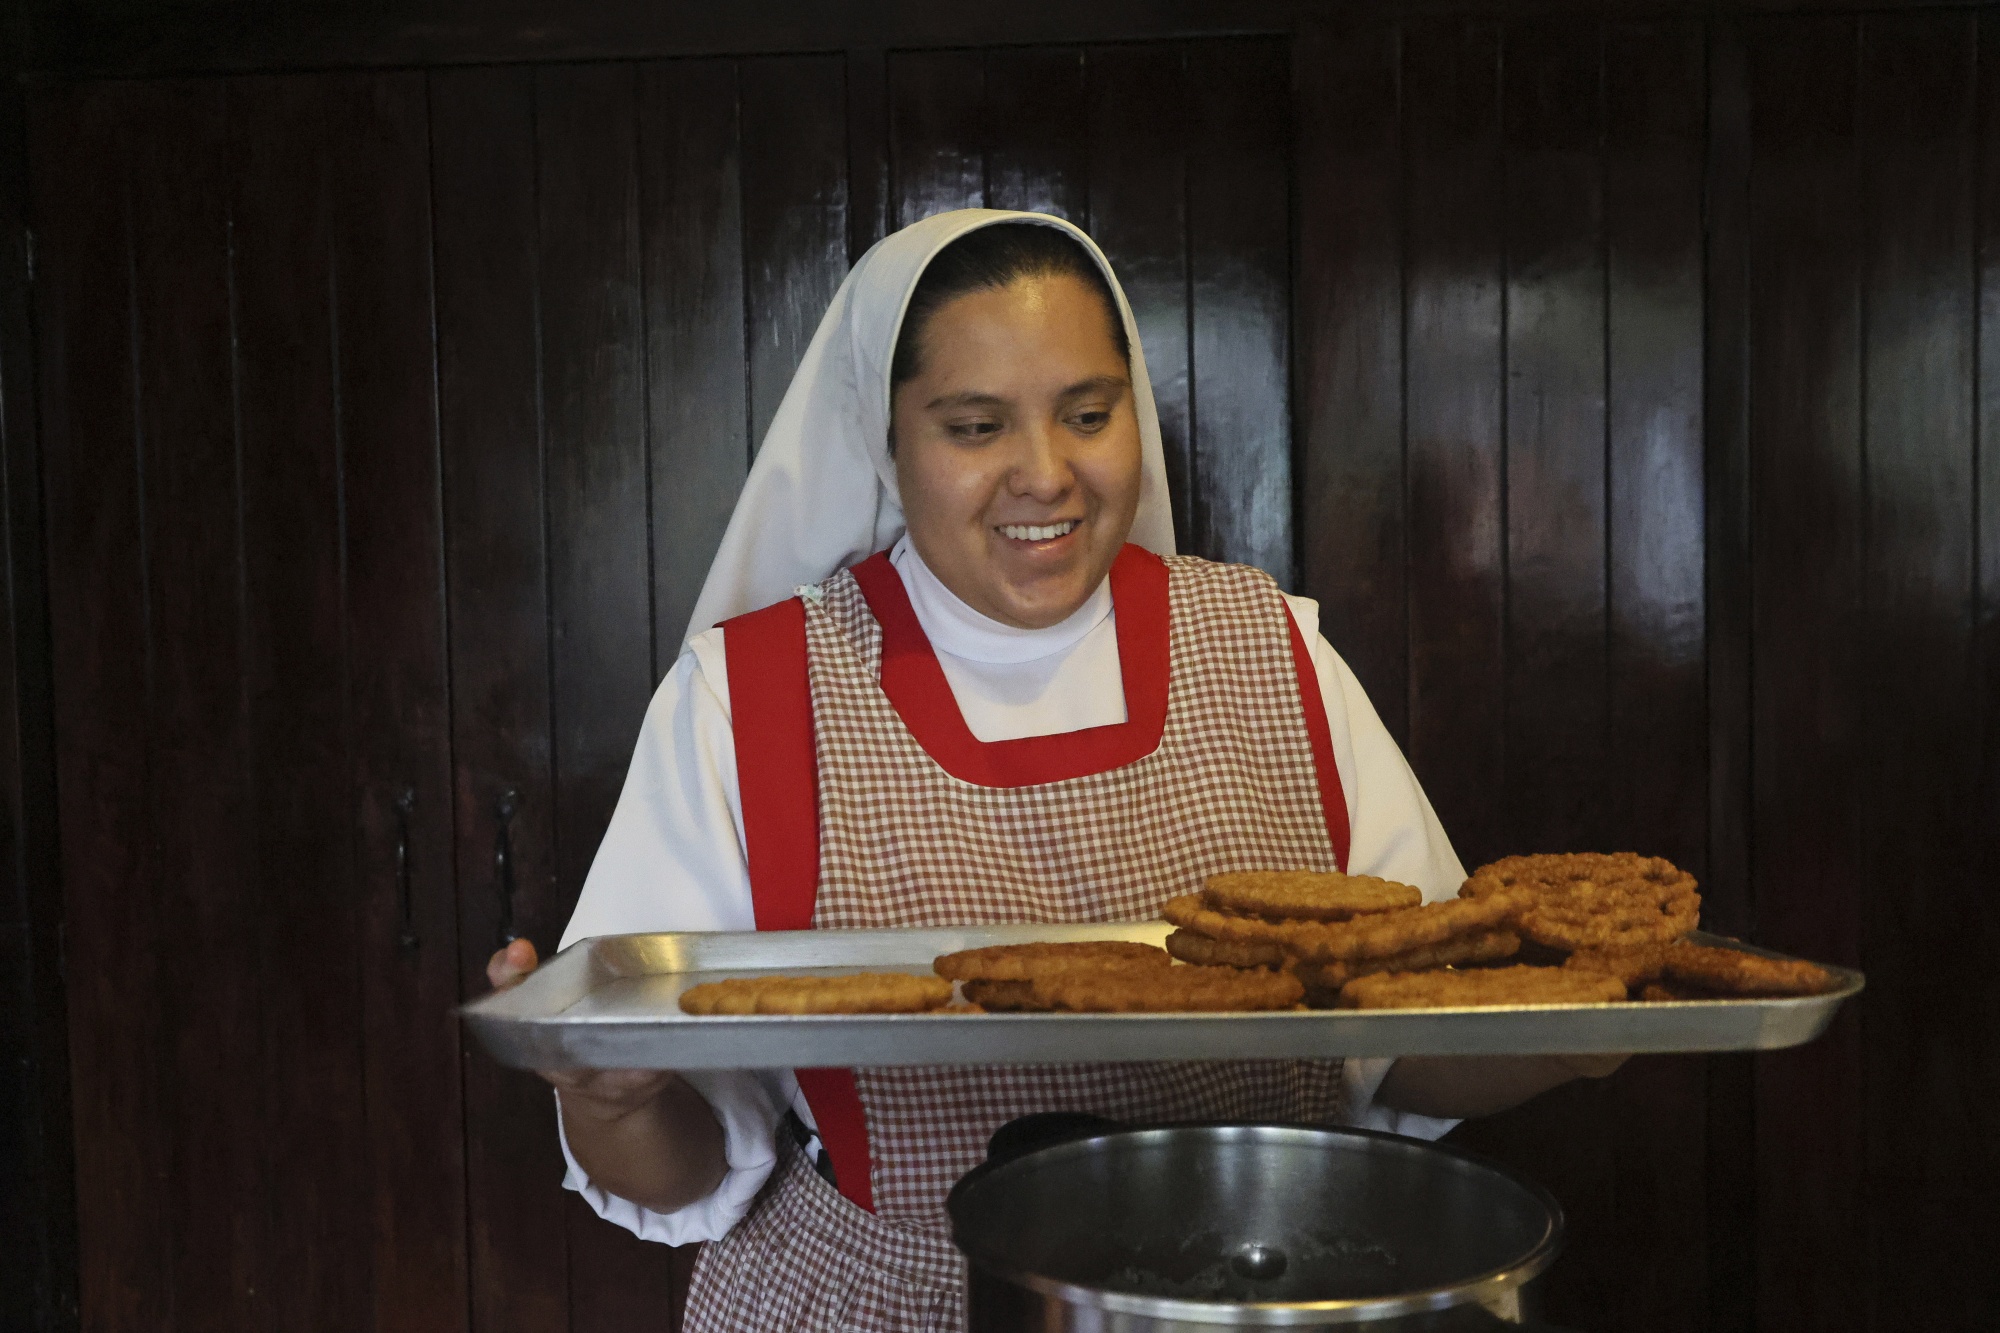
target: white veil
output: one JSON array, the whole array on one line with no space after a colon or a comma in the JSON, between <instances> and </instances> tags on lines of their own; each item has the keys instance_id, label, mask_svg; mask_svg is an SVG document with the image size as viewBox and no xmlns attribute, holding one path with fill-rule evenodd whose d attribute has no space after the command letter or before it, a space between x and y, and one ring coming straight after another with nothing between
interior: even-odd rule
<instances>
[{"instance_id":1,"label":"white veil","mask_svg":"<svg viewBox=\"0 0 2000 1333\"><path fill-rule=\"evenodd\" d=\"M871 248L848 274L823 318L767 431L690 619L687 639L730 617L760 608L894 543L905 527L888 440L890 360L912 289L930 260L947 244L970 231L1002 222L1028 222L1060 228L1078 240L1099 264L1116 298L1130 344L1132 389L1142 445L1142 489L1130 540L1161 555L1174 554L1174 537L1157 412L1133 314L1107 259L1084 232L1062 219L1043 214L977 209L938 213L888 236Z\"/></svg>"}]
</instances>

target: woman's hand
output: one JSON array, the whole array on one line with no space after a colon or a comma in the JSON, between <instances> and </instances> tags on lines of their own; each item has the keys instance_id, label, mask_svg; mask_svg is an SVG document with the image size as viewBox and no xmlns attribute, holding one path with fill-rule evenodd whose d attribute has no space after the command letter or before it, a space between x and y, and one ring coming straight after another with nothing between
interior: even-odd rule
<instances>
[{"instance_id":1,"label":"woman's hand","mask_svg":"<svg viewBox=\"0 0 2000 1333\"><path fill-rule=\"evenodd\" d=\"M565 1135L572 1154L594 1183L610 1192L658 1212L673 1212L712 1193L727 1171L723 1133L705 1099L674 1072L661 1070L538 1070L558 1091ZM496 991L516 986L539 966L538 954L530 940L516 939L492 955L486 968L489 982Z\"/></svg>"}]
</instances>

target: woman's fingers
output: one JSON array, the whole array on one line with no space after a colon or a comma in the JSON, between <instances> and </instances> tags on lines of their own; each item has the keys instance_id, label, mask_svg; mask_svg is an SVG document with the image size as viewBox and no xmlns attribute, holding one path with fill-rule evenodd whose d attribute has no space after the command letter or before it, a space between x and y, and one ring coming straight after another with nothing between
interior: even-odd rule
<instances>
[{"instance_id":1,"label":"woman's fingers","mask_svg":"<svg viewBox=\"0 0 2000 1333\"><path fill-rule=\"evenodd\" d=\"M495 990L502 990L517 984L538 966L539 960L533 942L522 937L512 941L490 957L486 970L489 983Z\"/></svg>"}]
</instances>

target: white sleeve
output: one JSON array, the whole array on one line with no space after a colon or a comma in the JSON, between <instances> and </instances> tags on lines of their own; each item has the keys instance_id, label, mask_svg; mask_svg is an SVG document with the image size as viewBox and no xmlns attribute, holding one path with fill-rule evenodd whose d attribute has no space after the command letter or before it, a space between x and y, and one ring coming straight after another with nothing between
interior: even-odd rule
<instances>
[{"instance_id":1,"label":"white sleeve","mask_svg":"<svg viewBox=\"0 0 2000 1333\"><path fill-rule=\"evenodd\" d=\"M1467 876L1412 770L1350 669L1319 632L1318 606L1314 600L1284 595L1302 637L1310 646L1349 815L1350 843L1347 871L1390 879L1421 888L1426 902L1455 896ZM1350 1118L1356 1125L1435 1141L1460 1122L1417 1115L1376 1104L1375 1097L1394 1062L1393 1058L1346 1059L1342 1072Z\"/></svg>"},{"instance_id":2,"label":"white sleeve","mask_svg":"<svg viewBox=\"0 0 2000 1333\"><path fill-rule=\"evenodd\" d=\"M593 936L623 933L755 929L745 852L721 629L698 636L656 691L644 719L623 790L560 945ZM775 1165L775 1129L787 1105L801 1102L791 1070L765 1071L692 1071L682 1075L708 1102L724 1132L727 1173L715 1193L672 1213L655 1212L593 1186L563 1138L567 1188L580 1193L598 1215L648 1239L675 1245L720 1238L742 1218Z\"/></svg>"}]
</instances>

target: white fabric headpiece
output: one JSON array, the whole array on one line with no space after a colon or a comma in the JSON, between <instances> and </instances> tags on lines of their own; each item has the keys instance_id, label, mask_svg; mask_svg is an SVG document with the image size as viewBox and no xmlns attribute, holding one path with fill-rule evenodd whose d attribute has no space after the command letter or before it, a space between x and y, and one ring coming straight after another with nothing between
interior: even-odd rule
<instances>
[{"instance_id":1,"label":"white fabric headpiece","mask_svg":"<svg viewBox=\"0 0 2000 1333\"><path fill-rule=\"evenodd\" d=\"M1174 554L1174 538L1158 418L1134 316L1107 259L1085 233L1067 221L1045 214L975 209L936 214L888 236L871 248L848 274L822 320L764 438L688 625L687 639L730 617L767 606L895 542L906 527L888 442L891 359L911 291L931 259L948 243L974 230L1002 222L1028 222L1060 228L1078 240L1101 267L1116 299L1131 348L1130 380L1142 447L1142 486L1130 541L1161 555Z\"/></svg>"}]
</instances>

